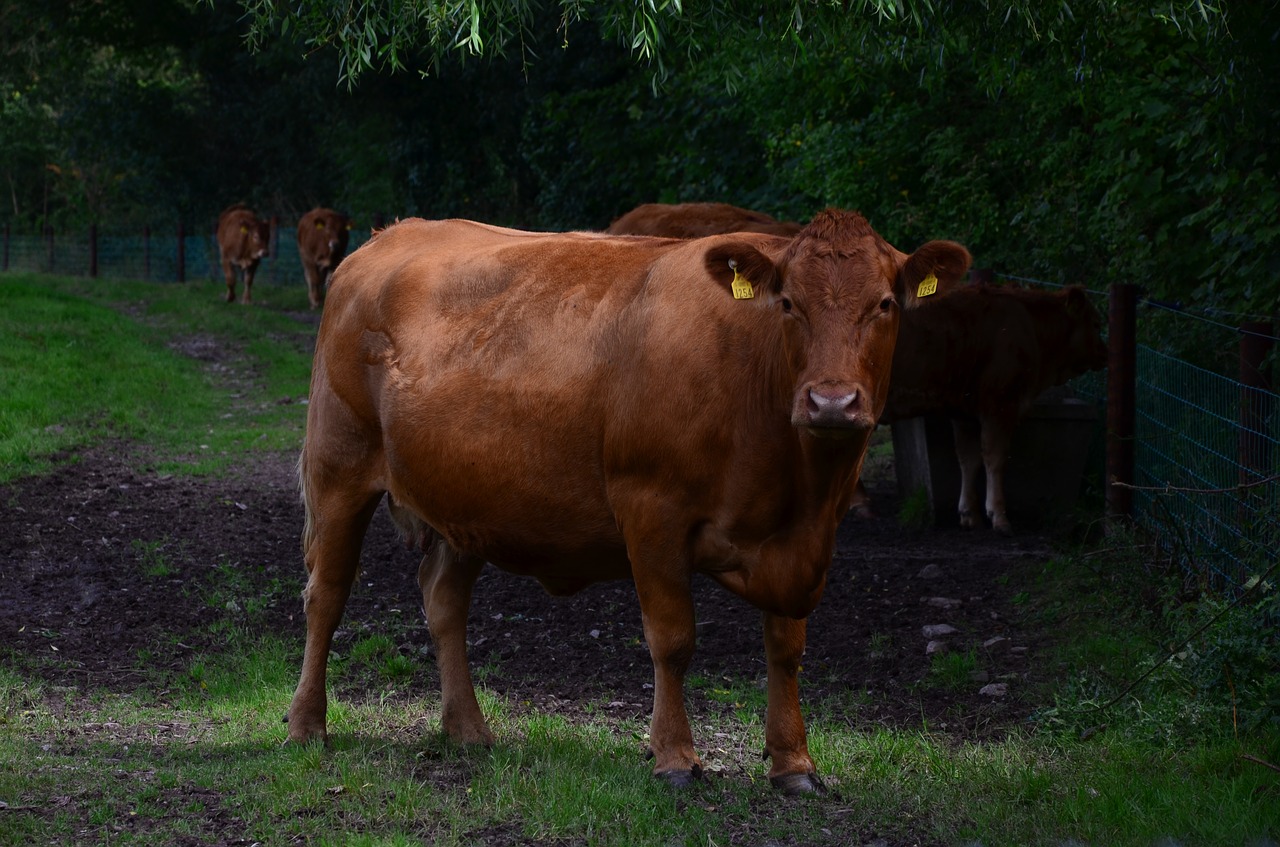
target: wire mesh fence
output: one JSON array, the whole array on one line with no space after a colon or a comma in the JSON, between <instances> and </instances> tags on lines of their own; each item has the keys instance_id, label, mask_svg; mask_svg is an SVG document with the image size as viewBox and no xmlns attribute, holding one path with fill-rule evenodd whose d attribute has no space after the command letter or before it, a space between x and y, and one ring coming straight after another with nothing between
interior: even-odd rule
<instances>
[{"instance_id":1,"label":"wire mesh fence","mask_svg":"<svg viewBox=\"0 0 1280 847\"><path fill-rule=\"evenodd\" d=\"M221 280L222 273L216 240L212 233L179 233L176 227L170 230L128 235L104 235L95 238L88 233L3 234L3 243L0 247L0 270L87 276L94 275L101 278L153 280L163 282L203 279ZM254 284L304 285L295 231L282 227L273 234L273 252L259 265ZM370 238L370 231L351 230L348 253Z\"/></svg>"},{"instance_id":2,"label":"wire mesh fence","mask_svg":"<svg viewBox=\"0 0 1280 847\"><path fill-rule=\"evenodd\" d=\"M1181 560L1187 572L1206 589L1225 595L1237 595L1252 578L1273 565L1280 556L1280 397L1273 390L1278 348L1273 323L1246 320L1246 316L1196 313L1148 300L1139 311L1134 374L1135 393L1133 518ZM1107 376L1095 371L1076 380L1072 386L1078 394L1104 408L1107 401ZM1107 312L1107 293L1091 292L1100 311ZM1016 282L1056 287L1049 283L1012 277Z\"/></svg>"}]
</instances>

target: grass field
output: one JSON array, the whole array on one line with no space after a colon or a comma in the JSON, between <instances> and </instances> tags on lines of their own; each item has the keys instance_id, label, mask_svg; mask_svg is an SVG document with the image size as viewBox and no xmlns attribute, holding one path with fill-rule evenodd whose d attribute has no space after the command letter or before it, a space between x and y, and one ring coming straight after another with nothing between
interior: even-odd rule
<instances>
[{"instance_id":1,"label":"grass field","mask_svg":"<svg viewBox=\"0 0 1280 847\"><path fill-rule=\"evenodd\" d=\"M1233 645L1247 652L1257 620L1242 610L1189 646L1181 642L1204 618L1143 612L1149 595L1173 592L1172 581L1141 562L1142 549L1112 538L1105 553L1070 547L1022 575L1021 613L1059 635L1046 686L1032 694L1031 720L993 737L959 738L923 723L908 729L824 721L818 708L809 716L810 746L833 790L815 799L783 800L757 775L762 734L760 692L744 681L725 684L725 701L749 706L696 715L700 737L723 739L725 760L746 762L741 771L680 793L651 778L634 754L648 722L585 709L573 720L520 707L480 688L483 708L500 740L492 750L457 749L440 736L437 691L404 689L409 667L373 632L330 672L348 694L329 705L334 747L283 747L282 716L297 678L297 641L263 633L257 610L296 594L295 587L221 581L215 593L180 597L223 644L173 668L164 664L127 685L51 685L30 671L36 662L58 662L57 654L19 655L0 632L0 844L221 844L414 845L418 844L781 845L801 844L958 845L1274 845L1280 836L1280 705L1272 701L1280 674L1274 655L1224 660ZM167 473L218 476L269 452L295 451L301 441L314 321L265 304L248 309L221 303L214 284L164 285L0 274L0 484L47 472L85 445L115 440L141 446L151 468ZM140 581L170 576L164 548L139 543ZM1105 710L1098 709L1171 649L1176 658ZM1227 682L1205 682L1205 661L1242 669ZM198 356L215 344L235 367L210 368Z\"/></svg>"}]
</instances>

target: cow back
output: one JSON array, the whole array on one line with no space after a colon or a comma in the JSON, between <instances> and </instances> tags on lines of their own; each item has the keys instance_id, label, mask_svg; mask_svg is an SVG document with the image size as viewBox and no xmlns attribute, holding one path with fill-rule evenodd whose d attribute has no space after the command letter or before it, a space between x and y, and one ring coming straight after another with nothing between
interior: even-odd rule
<instances>
[{"instance_id":1,"label":"cow back","mask_svg":"<svg viewBox=\"0 0 1280 847\"><path fill-rule=\"evenodd\" d=\"M1082 289L1071 287L1056 292L980 285L960 288L945 297L904 315L894 359L890 395L882 420L886 422L927 414L940 413L976 415L999 406L1024 409L1045 389L1062 384L1084 372L1106 367L1106 347L1101 336L1101 319Z\"/></svg>"},{"instance_id":2,"label":"cow back","mask_svg":"<svg viewBox=\"0 0 1280 847\"><path fill-rule=\"evenodd\" d=\"M792 222L782 222L764 213L737 207L726 203L705 202L701 203L668 204L650 203L639 206L614 220L606 232L613 234L645 235L688 239L735 232L756 232L787 237L795 236L800 230L802 225Z\"/></svg>"}]
</instances>

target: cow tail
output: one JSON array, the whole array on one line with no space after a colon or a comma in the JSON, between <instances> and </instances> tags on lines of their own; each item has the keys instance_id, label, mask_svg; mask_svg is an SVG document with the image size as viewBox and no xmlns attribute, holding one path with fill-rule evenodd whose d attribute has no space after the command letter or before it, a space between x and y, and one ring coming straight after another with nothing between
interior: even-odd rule
<instances>
[{"instance_id":1,"label":"cow tail","mask_svg":"<svg viewBox=\"0 0 1280 847\"><path fill-rule=\"evenodd\" d=\"M316 538L316 533L314 517L307 477L307 446L305 441L299 457L297 471L300 497L304 510L304 525L301 540L302 553L305 561Z\"/></svg>"}]
</instances>

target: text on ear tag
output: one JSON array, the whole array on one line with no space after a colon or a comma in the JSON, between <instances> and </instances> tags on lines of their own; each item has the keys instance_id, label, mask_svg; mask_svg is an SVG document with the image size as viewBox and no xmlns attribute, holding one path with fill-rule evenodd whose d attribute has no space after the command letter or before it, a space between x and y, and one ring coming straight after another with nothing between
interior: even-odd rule
<instances>
[{"instance_id":1,"label":"text on ear tag","mask_svg":"<svg viewBox=\"0 0 1280 847\"><path fill-rule=\"evenodd\" d=\"M744 277L740 273L735 266L734 271L734 278L731 284L731 287L734 299L752 299L754 296L754 291L750 282Z\"/></svg>"},{"instance_id":2,"label":"text on ear tag","mask_svg":"<svg viewBox=\"0 0 1280 847\"><path fill-rule=\"evenodd\" d=\"M938 286L938 278L931 272L920 282L917 293L917 298L922 298L936 293Z\"/></svg>"}]
</instances>

